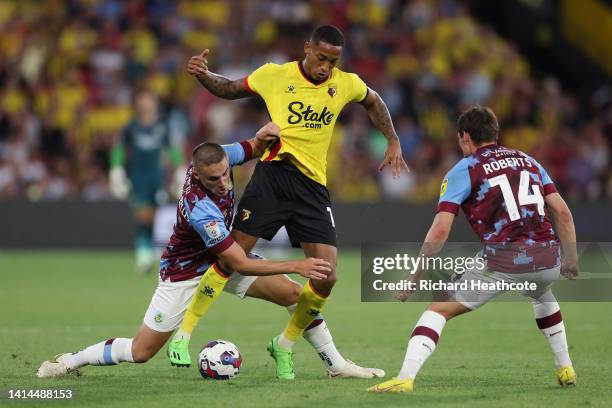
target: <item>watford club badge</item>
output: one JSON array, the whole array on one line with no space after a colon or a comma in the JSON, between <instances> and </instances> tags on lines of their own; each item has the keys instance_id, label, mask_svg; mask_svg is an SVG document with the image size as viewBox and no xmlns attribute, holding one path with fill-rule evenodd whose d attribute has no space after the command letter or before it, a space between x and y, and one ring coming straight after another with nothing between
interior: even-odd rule
<instances>
[{"instance_id":1,"label":"watford club badge","mask_svg":"<svg viewBox=\"0 0 612 408\"><path fill-rule=\"evenodd\" d=\"M330 85L328 88L328 93L332 98L334 97L336 93L336 89L335 85Z\"/></svg>"},{"instance_id":2,"label":"watford club badge","mask_svg":"<svg viewBox=\"0 0 612 408\"><path fill-rule=\"evenodd\" d=\"M251 214L251 211L247 209L243 209L242 211L241 218L242 221L245 221L249 219Z\"/></svg>"}]
</instances>

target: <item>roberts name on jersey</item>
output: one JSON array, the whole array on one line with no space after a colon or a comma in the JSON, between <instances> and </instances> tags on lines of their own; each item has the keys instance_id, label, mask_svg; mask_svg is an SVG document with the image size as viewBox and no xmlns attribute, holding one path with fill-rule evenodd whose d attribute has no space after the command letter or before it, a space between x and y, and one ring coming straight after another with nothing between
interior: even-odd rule
<instances>
[{"instance_id":1,"label":"roberts name on jersey","mask_svg":"<svg viewBox=\"0 0 612 408\"><path fill-rule=\"evenodd\" d=\"M559 264L559 242L552 225L546 213L544 197L557 191L554 184L545 169L534 159L522 152L497 145L488 145L480 148L474 153L458 162L447 174L442 184L438 210L457 214L461 207L472 228L485 245L485 256L488 255L488 266L493 270L501 272L528 272L551 268Z\"/></svg>"}]
</instances>

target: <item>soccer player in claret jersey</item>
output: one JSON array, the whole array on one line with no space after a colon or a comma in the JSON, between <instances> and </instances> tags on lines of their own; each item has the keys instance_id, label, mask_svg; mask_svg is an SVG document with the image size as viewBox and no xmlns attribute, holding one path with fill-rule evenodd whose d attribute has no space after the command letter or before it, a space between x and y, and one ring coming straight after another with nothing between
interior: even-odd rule
<instances>
[{"instance_id":1,"label":"soccer player in claret jersey","mask_svg":"<svg viewBox=\"0 0 612 408\"><path fill-rule=\"evenodd\" d=\"M43 362L37 373L40 378L56 377L77 373L79 368L88 365L113 365L123 362L144 363L155 355L179 325L195 291L205 292L207 297L216 298L223 289L242 297L255 276L295 273L310 279L324 279L331 271L331 266L327 261L312 258L295 261L268 261L253 255L247 256L240 246L235 243L228 232L234 211L234 195L231 168L263 153L266 143L278 137L278 127L270 123L258 131L255 138L239 143L223 146L212 143L202 143L193 150L192 164L187 172L177 211L177 217L173 234L160 263L160 278L141 327L134 338L112 338L87 347L79 352L61 354L50 360ZM217 263L221 260L235 272L229 276Z\"/></svg>"},{"instance_id":2,"label":"soccer player in claret jersey","mask_svg":"<svg viewBox=\"0 0 612 408\"><path fill-rule=\"evenodd\" d=\"M328 260L334 269L326 279L308 282L294 299L297 304L285 329L269 343L268 350L277 364L277 378L290 380L294 378L291 348L305 329L322 322L319 315L336 281L336 263L337 259L336 234L330 199L326 184L326 158L335 123L344 106L354 101L364 106L374 126L387 138L388 146L380 170L390 164L394 176L399 177L402 168L408 170L386 105L377 93L371 89L355 74L344 72L337 68L344 45L344 36L335 26L325 25L315 29L304 46L305 58L301 61L293 61L280 65L272 63L265 64L243 79L232 80L210 72L208 68L209 49L189 59L188 70L209 91L220 98L231 99L258 96L265 101L271 120L280 126L280 140L268 148L259 162L239 204L232 231L233 238L247 252L253 248L259 238L270 240L281 227L285 226L294 246L301 246L306 255ZM297 286L280 276L260 280L252 290L278 297L291 297ZM345 363L338 355L329 375L340 375ZM183 343L182 352L186 350Z\"/></svg>"},{"instance_id":3,"label":"soccer player in claret jersey","mask_svg":"<svg viewBox=\"0 0 612 408\"><path fill-rule=\"evenodd\" d=\"M554 356L558 383L562 386L576 385L576 376L569 355L565 329L559 306L550 288L560 274L572 279L578 274L575 230L571 213L546 171L537 161L520 151L497 145L499 127L495 115L489 108L476 106L464 112L458 119L458 141L464 156L448 173L442 183L437 212L422 249L425 256L436 255L448 237L454 218L461 207L474 231L484 245L484 254L487 261L487 270L469 270L459 280L471 282L533 282L538 285L535 291L525 293L531 300L536 323L549 343ZM457 291L446 301L434 301L421 316L412 333L402 367L397 377L369 388L369 392L412 392L414 380L422 365L435 349L443 328L448 320L477 308L503 292L497 291ZM406 300L410 292L397 293L399 300ZM420 271L410 277L414 283L419 279ZM560 264L560 241L565 256ZM554 230L549 215L555 224Z\"/></svg>"}]
</instances>

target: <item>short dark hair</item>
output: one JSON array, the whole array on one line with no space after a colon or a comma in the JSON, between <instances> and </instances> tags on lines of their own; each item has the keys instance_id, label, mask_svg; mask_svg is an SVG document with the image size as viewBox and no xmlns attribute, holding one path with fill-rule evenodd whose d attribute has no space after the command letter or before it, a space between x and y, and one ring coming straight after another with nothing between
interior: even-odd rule
<instances>
[{"instance_id":1,"label":"short dark hair","mask_svg":"<svg viewBox=\"0 0 612 408\"><path fill-rule=\"evenodd\" d=\"M192 154L193 165L196 169L201 166L207 166L221 162L222 160L226 158L226 153L222 146L216 143L209 142L205 142L200 144L194 148Z\"/></svg>"},{"instance_id":2,"label":"short dark hair","mask_svg":"<svg viewBox=\"0 0 612 408\"><path fill-rule=\"evenodd\" d=\"M497 141L499 129L498 121L493 111L489 108L485 106L476 105L471 107L460 115L457 122L458 132L462 138L465 131L470 134L471 138L476 145L486 142L493 142Z\"/></svg>"},{"instance_id":3,"label":"short dark hair","mask_svg":"<svg viewBox=\"0 0 612 408\"><path fill-rule=\"evenodd\" d=\"M310 40L313 44L317 44L322 41L335 46L339 46L343 47L345 43L344 37L341 31L336 27L332 25L321 25L314 29L311 35Z\"/></svg>"}]
</instances>

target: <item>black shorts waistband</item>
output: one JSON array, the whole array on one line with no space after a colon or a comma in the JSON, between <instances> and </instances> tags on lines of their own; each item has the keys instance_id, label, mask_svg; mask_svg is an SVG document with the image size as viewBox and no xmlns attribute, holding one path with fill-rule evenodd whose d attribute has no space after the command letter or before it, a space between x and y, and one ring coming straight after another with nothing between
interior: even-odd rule
<instances>
[{"instance_id":1,"label":"black shorts waistband","mask_svg":"<svg viewBox=\"0 0 612 408\"><path fill-rule=\"evenodd\" d=\"M304 174L293 164L287 161L280 161L276 160L278 161L269 161L265 162L261 160L259 164L264 165L268 165L273 166L277 168L281 168L285 170L297 173L298 173L302 175Z\"/></svg>"}]
</instances>

